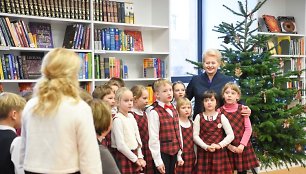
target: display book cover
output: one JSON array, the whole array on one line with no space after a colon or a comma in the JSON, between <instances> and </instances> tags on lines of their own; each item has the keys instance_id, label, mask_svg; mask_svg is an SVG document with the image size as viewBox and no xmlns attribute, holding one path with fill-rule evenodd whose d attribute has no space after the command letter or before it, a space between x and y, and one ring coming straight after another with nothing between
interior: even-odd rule
<instances>
[{"instance_id":1,"label":"display book cover","mask_svg":"<svg viewBox=\"0 0 306 174\"><path fill-rule=\"evenodd\" d=\"M31 32L37 43L37 47L40 48L54 48L53 41L52 33L51 29L51 25L49 23L45 23L29 22L29 27Z\"/></svg>"}]
</instances>

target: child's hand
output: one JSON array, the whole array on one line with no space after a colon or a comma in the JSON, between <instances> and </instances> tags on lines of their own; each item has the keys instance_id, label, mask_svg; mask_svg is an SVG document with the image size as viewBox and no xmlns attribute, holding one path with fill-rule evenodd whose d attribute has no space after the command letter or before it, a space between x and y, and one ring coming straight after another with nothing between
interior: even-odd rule
<instances>
[{"instance_id":1,"label":"child's hand","mask_svg":"<svg viewBox=\"0 0 306 174\"><path fill-rule=\"evenodd\" d=\"M247 117L249 117L251 114L251 109L247 106L242 105L241 115Z\"/></svg>"},{"instance_id":2,"label":"child's hand","mask_svg":"<svg viewBox=\"0 0 306 174\"><path fill-rule=\"evenodd\" d=\"M177 166L183 166L184 162L183 160L179 160L177 164L179 165Z\"/></svg>"},{"instance_id":3,"label":"child's hand","mask_svg":"<svg viewBox=\"0 0 306 174\"><path fill-rule=\"evenodd\" d=\"M231 151L231 152L236 153L236 147L230 144L226 147Z\"/></svg>"},{"instance_id":4,"label":"child's hand","mask_svg":"<svg viewBox=\"0 0 306 174\"><path fill-rule=\"evenodd\" d=\"M211 146L208 146L207 149L209 152L215 152L215 147Z\"/></svg>"},{"instance_id":5,"label":"child's hand","mask_svg":"<svg viewBox=\"0 0 306 174\"><path fill-rule=\"evenodd\" d=\"M236 153L240 154L241 153L242 153L244 149L244 145L240 144L236 149Z\"/></svg>"},{"instance_id":6,"label":"child's hand","mask_svg":"<svg viewBox=\"0 0 306 174\"><path fill-rule=\"evenodd\" d=\"M140 158L139 161L140 159L141 167L143 167L143 169L146 165L146 161L145 160Z\"/></svg>"},{"instance_id":7,"label":"child's hand","mask_svg":"<svg viewBox=\"0 0 306 174\"><path fill-rule=\"evenodd\" d=\"M222 148L221 145L213 143L212 145L211 143L211 146L218 150Z\"/></svg>"},{"instance_id":8,"label":"child's hand","mask_svg":"<svg viewBox=\"0 0 306 174\"><path fill-rule=\"evenodd\" d=\"M162 174L163 174L167 173L165 171L165 167L163 163L162 165L160 165L157 167L158 171Z\"/></svg>"}]
</instances>

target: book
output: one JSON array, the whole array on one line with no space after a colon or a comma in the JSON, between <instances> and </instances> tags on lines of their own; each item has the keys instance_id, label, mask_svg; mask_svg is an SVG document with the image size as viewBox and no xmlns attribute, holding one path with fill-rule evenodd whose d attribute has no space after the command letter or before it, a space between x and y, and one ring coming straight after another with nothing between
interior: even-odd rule
<instances>
[{"instance_id":1,"label":"book","mask_svg":"<svg viewBox=\"0 0 306 174\"><path fill-rule=\"evenodd\" d=\"M267 45L268 49L272 55L276 55L277 54L276 50L275 45L272 39L271 39L267 41Z\"/></svg>"},{"instance_id":2,"label":"book","mask_svg":"<svg viewBox=\"0 0 306 174\"><path fill-rule=\"evenodd\" d=\"M40 72L42 61L44 54L45 53L35 52L21 52L20 55L23 56L24 56L23 63L24 68L27 73L27 77L25 78L32 79L36 79L40 77L41 76L41 72Z\"/></svg>"},{"instance_id":3,"label":"book","mask_svg":"<svg viewBox=\"0 0 306 174\"><path fill-rule=\"evenodd\" d=\"M279 26L278 22L275 17L276 16L268 15L264 15L262 16L269 31L272 32L281 32L281 30Z\"/></svg>"},{"instance_id":4,"label":"book","mask_svg":"<svg viewBox=\"0 0 306 174\"><path fill-rule=\"evenodd\" d=\"M297 33L296 23L295 22L295 18L292 16L278 16L277 19L281 28L281 31L285 33Z\"/></svg>"},{"instance_id":5,"label":"book","mask_svg":"<svg viewBox=\"0 0 306 174\"><path fill-rule=\"evenodd\" d=\"M135 31L125 30L124 32L125 34L133 37L134 45L133 43L134 49L134 51L144 51L143 44L142 35L141 31Z\"/></svg>"},{"instance_id":6,"label":"book","mask_svg":"<svg viewBox=\"0 0 306 174\"><path fill-rule=\"evenodd\" d=\"M268 32L269 31L264 20L264 19L259 17L258 20L258 31L261 32Z\"/></svg>"},{"instance_id":7,"label":"book","mask_svg":"<svg viewBox=\"0 0 306 174\"><path fill-rule=\"evenodd\" d=\"M36 36L37 48L54 48L52 34L51 26L49 23L45 23L29 22L29 27L32 34Z\"/></svg>"},{"instance_id":8,"label":"book","mask_svg":"<svg viewBox=\"0 0 306 174\"><path fill-rule=\"evenodd\" d=\"M290 47L290 36L278 36L277 39L277 50L278 54L283 55L289 55Z\"/></svg>"}]
</instances>

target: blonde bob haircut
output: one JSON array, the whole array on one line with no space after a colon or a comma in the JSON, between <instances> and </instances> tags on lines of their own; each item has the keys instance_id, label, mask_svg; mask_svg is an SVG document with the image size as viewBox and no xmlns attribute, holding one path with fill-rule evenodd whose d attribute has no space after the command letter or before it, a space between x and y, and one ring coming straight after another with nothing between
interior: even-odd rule
<instances>
[{"instance_id":1,"label":"blonde bob haircut","mask_svg":"<svg viewBox=\"0 0 306 174\"><path fill-rule=\"evenodd\" d=\"M37 115L43 117L58 109L61 102L63 96L68 96L73 98L76 102L80 100L79 92L79 88L78 75L81 65L81 60L79 56L74 52L70 50L62 48L56 48L45 55L42 62L41 70L42 76L39 80L34 87L34 95L38 97L38 101L33 111Z\"/></svg>"},{"instance_id":2,"label":"blonde bob haircut","mask_svg":"<svg viewBox=\"0 0 306 174\"><path fill-rule=\"evenodd\" d=\"M221 61L222 56L221 52L219 50L215 49L208 49L203 55L202 59L203 63L205 62L205 58L208 57L215 57L217 61L221 66L222 62L222 59Z\"/></svg>"},{"instance_id":3,"label":"blonde bob haircut","mask_svg":"<svg viewBox=\"0 0 306 174\"><path fill-rule=\"evenodd\" d=\"M20 96L16 94L8 92L4 92L0 94L0 120L6 119L9 115L10 112L14 110L19 111L17 112L22 111L26 103L26 100Z\"/></svg>"},{"instance_id":4,"label":"blonde bob haircut","mask_svg":"<svg viewBox=\"0 0 306 174\"><path fill-rule=\"evenodd\" d=\"M236 83L232 82L229 82L225 84L222 90L222 96L224 96L225 90L227 90L229 88L237 92L239 96L241 96L241 92L240 88Z\"/></svg>"},{"instance_id":5,"label":"blonde bob haircut","mask_svg":"<svg viewBox=\"0 0 306 174\"><path fill-rule=\"evenodd\" d=\"M88 102L88 103L92 110L94 123L96 134L100 135L108 130L111 124L112 120L111 108L104 102L100 99L94 99Z\"/></svg>"},{"instance_id":6,"label":"blonde bob haircut","mask_svg":"<svg viewBox=\"0 0 306 174\"><path fill-rule=\"evenodd\" d=\"M122 97L125 92L131 92L132 93L130 89L126 87L122 87L118 89L115 94L115 100L118 104L120 102Z\"/></svg>"},{"instance_id":7,"label":"blonde bob haircut","mask_svg":"<svg viewBox=\"0 0 306 174\"><path fill-rule=\"evenodd\" d=\"M181 98L178 98L176 106L176 109L179 111L180 108L184 105L190 105L191 107L191 102L188 98L184 97L179 97Z\"/></svg>"}]
</instances>

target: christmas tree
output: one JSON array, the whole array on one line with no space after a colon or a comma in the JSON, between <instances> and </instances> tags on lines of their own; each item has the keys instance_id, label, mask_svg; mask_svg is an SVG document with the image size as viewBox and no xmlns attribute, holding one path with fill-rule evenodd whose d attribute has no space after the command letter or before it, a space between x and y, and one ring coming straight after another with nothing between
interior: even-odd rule
<instances>
[{"instance_id":1,"label":"christmas tree","mask_svg":"<svg viewBox=\"0 0 306 174\"><path fill-rule=\"evenodd\" d=\"M302 69L284 71L284 63L287 59L274 57L270 53L271 49L267 49L267 42L272 36L261 35L257 33L258 28L252 29L257 22L253 15L267 1L259 1L254 8L248 10L248 1L246 0L244 2L238 1L239 9L240 10L236 11L224 5L223 6L234 14L239 20L235 24L224 22L215 27L214 31L218 32L223 40L220 51L222 52L224 60L224 65L222 68L223 73L234 77L241 88L242 94L242 102L251 108L252 112L250 117L253 129L252 142L255 151L263 169L274 165L278 167L299 164L305 166L303 162L306 158L304 151L305 143L305 122L304 109L301 103L302 98L301 94L306 92L302 91L301 81ZM202 63L195 62L188 60L188 61L201 68ZM289 88L290 84L297 84L295 88Z\"/></svg>"}]
</instances>

